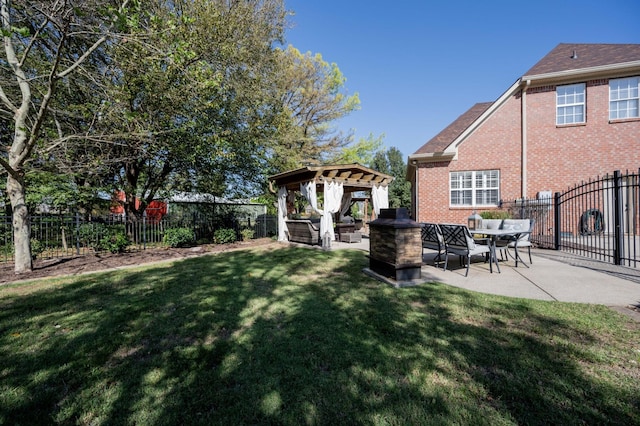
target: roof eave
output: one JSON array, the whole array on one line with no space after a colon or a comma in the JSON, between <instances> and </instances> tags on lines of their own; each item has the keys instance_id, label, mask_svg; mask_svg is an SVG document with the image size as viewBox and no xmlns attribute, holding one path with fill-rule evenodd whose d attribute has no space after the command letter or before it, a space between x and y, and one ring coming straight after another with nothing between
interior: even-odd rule
<instances>
[{"instance_id":1,"label":"roof eave","mask_svg":"<svg viewBox=\"0 0 640 426\"><path fill-rule=\"evenodd\" d=\"M426 163L432 163L446 161L451 161L457 159L457 148L455 150L448 152L420 153L418 154L413 154L408 157L407 170L405 178L407 181L412 182L416 172L417 164Z\"/></svg>"},{"instance_id":2,"label":"roof eave","mask_svg":"<svg viewBox=\"0 0 640 426\"><path fill-rule=\"evenodd\" d=\"M452 151L448 151L429 153L425 153L413 154L408 157L409 163L414 165L418 163L427 163L443 161L447 161L455 159L457 153L457 149Z\"/></svg>"},{"instance_id":3,"label":"roof eave","mask_svg":"<svg viewBox=\"0 0 640 426\"><path fill-rule=\"evenodd\" d=\"M523 82L530 82L537 85L551 82L555 82L569 80L574 80L578 78L595 78L604 77L613 78L626 75L640 71L640 61L629 62L592 67L586 68L561 71L557 72L533 75L525 75L519 79Z\"/></svg>"}]
</instances>

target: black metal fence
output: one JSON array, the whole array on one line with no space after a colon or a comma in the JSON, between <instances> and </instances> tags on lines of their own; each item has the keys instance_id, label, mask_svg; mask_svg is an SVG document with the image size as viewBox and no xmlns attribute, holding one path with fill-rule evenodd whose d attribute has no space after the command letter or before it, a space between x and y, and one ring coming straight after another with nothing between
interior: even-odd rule
<instances>
[{"instance_id":1,"label":"black metal fence","mask_svg":"<svg viewBox=\"0 0 640 426\"><path fill-rule=\"evenodd\" d=\"M31 250L40 258L60 258L81 255L101 249L98 242L115 230L124 233L128 238L129 244L126 250L143 250L149 247L162 247L165 233L168 229L185 228L191 230L197 243L214 243L215 232L219 229L234 229L238 241L245 236L252 238L273 237L277 232L276 216L260 215L252 219L245 217L241 219L227 215L205 215L193 214L188 217L182 216L178 217L166 216L160 220L149 220L145 217L137 220L124 220L122 216L111 216L86 218L79 214L61 214L57 215L34 215L30 216L31 230ZM13 260L14 248L13 244L12 221L11 216L0 216L0 262Z\"/></svg>"},{"instance_id":2,"label":"black metal fence","mask_svg":"<svg viewBox=\"0 0 640 426\"><path fill-rule=\"evenodd\" d=\"M611 263L636 268L640 267L640 173L624 173L616 170L613 174L578 184L562 193L556 193L552 196L535 199L524 199L511 202L503 202L503 208L508 210L513 217L536 219L531 238L538 247L562 250L577 255Z\"/></svg>"}]
</instances>

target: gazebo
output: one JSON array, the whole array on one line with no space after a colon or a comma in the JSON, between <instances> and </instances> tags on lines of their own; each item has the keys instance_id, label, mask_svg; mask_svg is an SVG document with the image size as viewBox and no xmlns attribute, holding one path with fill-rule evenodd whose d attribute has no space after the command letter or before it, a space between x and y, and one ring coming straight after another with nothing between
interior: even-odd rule
<instances>
[{"instance_id":1,"label":"gazebo","mask_svg":"<svg viewBox=\"0 0 640 426\"><path fill-rule=\"evenodd\" d=\"M320 225L320 234L322 239L328 231L331 241L335 240L333 221L333 215L339 212L341 216L348 212L353 200L353 192L369 191L375 215L379 214L381 208L388 208L388 185L393 181L393 177L355 163L351 164L313 166L309 165L298 169L285 172L269 177L270 185L275 184L278 188L278 241L287 241L287 228L286 221L288 212L287 205L287 198L292 196L296 192L301 192L313 210L321 216ZM317 192L321 190L324 195L324 205L318 207Z\"/></svg>"}]
</instances>

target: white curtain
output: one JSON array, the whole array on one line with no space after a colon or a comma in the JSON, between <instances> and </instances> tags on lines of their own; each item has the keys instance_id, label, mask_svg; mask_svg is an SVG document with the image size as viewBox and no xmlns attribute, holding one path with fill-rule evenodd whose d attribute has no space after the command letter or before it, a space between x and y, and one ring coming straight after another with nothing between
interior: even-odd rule
<instances>
[{"instance_id":1,"label":"white curtain","mask_svg":"<svg viewBox=\"0 0 640 426\"><path fill-rule=\"evenodd\" d=\"M288 229L285 220L287 216L287 189L284 187L280 187L278 191L278 241L287 241L287 235Z\"/></svg>"},{"instance_id":2,"label":"white curtain","mask_svg":"<svg viewBox=\"0 0 640 426\"><path fill-rule=\"evenodd\" d=\"M374 185L372 188L372 198L374 211L377 218L379 215L380 209L389 207L388 200L388 186L377 185L379 186Z\"/></svg>"},{"instance_id":3,"label":"white curtain","mask_svg":"<svg viewBox=\"0 0 640 426\"><path fill-rule=\"evenodd\" d=\"M350 192L344 194L342 200L340 210L340 217L341 221L349 212L349 209L351 205L352 197L352 193Z\"/></svg>"},{"instance_id":4,"label":"white curtain","mask_svg":"<svg viewBox=\"0 0 640 426\"><path fill-rule=\"evenodd\" d=\"M342 183L330 182L324 181L324 207L320 227L321 238L324 238L325 233L329 232L330 238L333 242L335 239L335 235L333 227L333 214L340 210L344 189Z\"/></svg>"},{"instance_id":5,"label":"white curtain","mask_svg":"<svg viewBox=\"0 0 640 426\"><path fill-rule=\"evenodd\" d=\"M321 215L323 214L322 210L318 210L317 200L316 181L308 181L310 182L300 183L300 190L302 194L307 200L315 212Z\"/></svg>"}]
</instances>

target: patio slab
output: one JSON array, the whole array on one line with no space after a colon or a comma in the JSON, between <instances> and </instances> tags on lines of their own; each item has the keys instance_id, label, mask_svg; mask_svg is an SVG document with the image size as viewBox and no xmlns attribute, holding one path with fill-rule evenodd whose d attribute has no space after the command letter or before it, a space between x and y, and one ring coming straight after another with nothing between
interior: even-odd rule
<instances>
[{"instance_id":1,"label":"patio slab","mask_svg":"<svg viewBox=\"0 0 640 426\"><path fill-rule=\"evenodd\" d=\"M600 262L573 257L564 253L551 250L532 249L533 264L528 268L520 264L516 269L513 259L500 262L501 273L489 272L489 264L478 258L473 261L468 278L464 276L465 268L459 265L457 256L451 257L447 271L442 271L442 266L436 267L433 262L436 253L426 249L423 258L422 276L425 282L435 281L478 292L514 297L542 300L598 304L622 307L640 307L640 270L615 266ZM358 249L369 251L368 238L364 238L358 243L332 243L332 249Z\"/></svg>"},{"instance_id":2,"label":"patio slab","mask_svg":"<svg viewBox=\"0 0 640 426\"><path fill-rule=\"evenodd\" d=\"M500 262L501 273L489 272L488 263L473 261L468 277L464 277L464 268L460 268L456 259L449 264L454 267L445 271L432 265L433 255L425 254L426 263L422 272L432 280L467 289L492 294L542 300L551 300L569 302L602 304L610 306L619 306L640 305L640 283L617 277L595 269L573 265L536 254L536 250L532 250L532 263L528 269L520 264L517 268L512 260Z\"/></svg>"}]
</instances>

